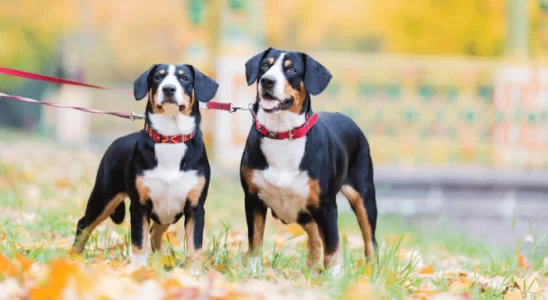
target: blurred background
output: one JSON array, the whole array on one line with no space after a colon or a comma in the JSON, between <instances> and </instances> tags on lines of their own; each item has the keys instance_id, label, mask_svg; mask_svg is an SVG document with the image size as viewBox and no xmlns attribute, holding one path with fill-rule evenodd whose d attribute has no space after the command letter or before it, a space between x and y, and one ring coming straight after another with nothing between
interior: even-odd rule
<instances>
[{"instance_id":1,"label":"blurred background","mask_svg":"<svg viewBox=\"0 0 548 300\"><path fill-rule=\"evenodd\" d=\"M132 89L133 80L154 63L190 63L221 83L215 100L245 105L254 99L254 88L246 85L243 66L247 59L269 46L306 52L324 64L335 75L326 91L313 99L313 109L343 112L352 117L366 133L371 144L381 214L403 215L408 221L429 228L443 219L470 235L498 243L528 236L533 230L548 233L548 0L386 0L382 1L364 0L167 0L137 4L128 0L58 0L45 3L27 0L0 0L0 66L13 68L123 89ZM12 133L24 132L43 137L65 146L95 149L101 153L115 137L143 128L143 124L107 116L97 116L71 110L55 109L0 98L0 130ZM203 124L210 158L218 178L238 184L237 167L251 123L250 114L203 111ZM113 93L0 76L0 91L32 98L113 111L144 112L144 105L130 97ZM342 200L340 209L349 209Z\"/></svg>"}]
</instances>

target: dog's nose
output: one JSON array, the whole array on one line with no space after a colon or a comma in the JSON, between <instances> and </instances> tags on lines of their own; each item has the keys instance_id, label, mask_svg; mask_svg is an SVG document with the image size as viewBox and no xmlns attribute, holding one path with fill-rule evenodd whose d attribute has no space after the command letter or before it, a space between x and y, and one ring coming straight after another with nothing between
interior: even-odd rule
<instances>
[{"instance_id":1,"label":"dog's nose","mask_svg":"<svg viewBox=\"0 0 548 300\"><path fill-rule=\"evenodd\" d=\"M164 95L169 96L173 96L175 94L176 88L174 85L165 85L162 89Z\"/></svg>"},{"instance_id":2,"label":"dog's nose","mask_svg":"<svg viewBox=\"0 0 548 300\"><path fill-rule=\"evenodd\" d=\"M268 88L269 89L273 87L276 82L277 81L273 78L269 77L263 77L262 79L261 77L261 82L260 82L262 87L264 88Z\"/></svg>"}]
</instances>

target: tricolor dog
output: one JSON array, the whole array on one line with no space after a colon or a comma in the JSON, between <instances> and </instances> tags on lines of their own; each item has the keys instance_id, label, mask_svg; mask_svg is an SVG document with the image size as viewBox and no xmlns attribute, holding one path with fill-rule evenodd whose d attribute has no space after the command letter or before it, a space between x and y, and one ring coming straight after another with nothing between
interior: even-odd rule
<instances>
[{"instance_id":1,"label":"tricolor dog","mask_svg":"<svg viewBox=\"0 0 548 300\"><path fill-rule=\"evenodd\" d=\"M259 268L266 214L269 207L273 216L285 223L299 223L308 235L308 267L321 267L321 250L323 246L323 266L332 272L340 271L336 196L340 191L348 199L357 218L365 244L365 254L368 259L372 258L377 246L375 236L377 213L373 167L368 141L358 126L348 117L340 113L322 112L317 113L312 110L311 96L321 93L327 86L332 76L324 66L306 54L269 48L248 60L245 65L248 84L257 83L257 97L252 109L254 121L246 142L240 168L241 182L245 195L245 204L248 232L250 264L255 268Z\"/></svg>"},{"instance_id":2,"label":"tricolor dog","mask_svg":"<svg viewBox=\"0 0 548 300\"><path fill-rule=\"evenodd\" d=\"M208 102L216 95L218 83L190 65L176 65L158 64L152 66L134 82L134 93L136 100L141 100L148 94L144 129L117 139L108 148L99 165L95 184L88 201L84 216L78 222L73 251L81 253L89 236L100 223L109 217L117 224L123 222L125 214L124 198L129 197L130 203L131 243L131 261L143 265L147 263L149 233L152 251L162 250L162 236L171 224L176 223L184 213L187 258L192 259L202 247L204 224L204 205L207 195L210 178L210 168L200 126L199 102Z\"/></svg>"}]
</instances>

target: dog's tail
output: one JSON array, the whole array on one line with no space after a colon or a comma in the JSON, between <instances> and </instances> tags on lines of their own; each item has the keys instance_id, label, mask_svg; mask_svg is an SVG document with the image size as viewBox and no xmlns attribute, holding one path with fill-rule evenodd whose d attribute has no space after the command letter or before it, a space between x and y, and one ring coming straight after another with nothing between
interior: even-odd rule
<instances>
[{"instance_id":1,"label":"dog's tail","mask_svg":"<svg viewBox=\"0 0 548 300\"><path fill-rule=\"evenodd\" d=\"M126 209L125 208L125 203L123 202L121 202L115 209L113 213L110 216L111 219L114 223L119 225L120 224L124 221Z\"/></svg>"}]
</instances>

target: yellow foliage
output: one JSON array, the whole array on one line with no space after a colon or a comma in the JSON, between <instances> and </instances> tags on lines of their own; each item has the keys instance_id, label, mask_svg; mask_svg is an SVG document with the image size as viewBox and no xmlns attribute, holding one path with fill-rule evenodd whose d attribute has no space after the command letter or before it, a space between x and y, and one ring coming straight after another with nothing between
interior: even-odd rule
<instances>
[{"instance_id":1,"label":"yellow foliage","mask_svg":"<svg viewBox=\"0 0 548 300\"><path fill-rule=\"evenodd\" d=\"M39 2L28 0L21 1L0 1L0 65L13 68L18 68L30 71L38 71L43 66L51 61L51 57L60 37L70 29L76 22L78 16L77 1L67 0L60 0L45 2ZM2 75L0 82L3 87L22 82Z\"/></svg>"}]
</instances>

